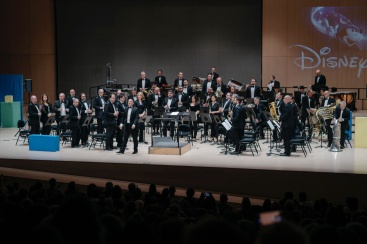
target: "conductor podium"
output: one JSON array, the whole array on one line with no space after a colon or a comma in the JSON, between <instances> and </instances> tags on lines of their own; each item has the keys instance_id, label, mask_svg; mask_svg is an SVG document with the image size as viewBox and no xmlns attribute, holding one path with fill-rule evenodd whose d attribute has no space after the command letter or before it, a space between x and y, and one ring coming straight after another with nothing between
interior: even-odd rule
<instances>
[{"instance_id":1,"label":"conductor podium","mask_svg":"<svg viewBox=\"0 0 367 244\"><path fill-rule=\"evenodd\" d=\"M152 136L151 145L148 150L148 154L165 155L181 155L191 150L191 146L189 142L184 142L180 141L180 138L177 130L175 133L176 142L172 137L158 136ZM161 123L165 121L169 121L170 123L174 123L182 121L184 117L189 116L191 113L181 112L170 112L172 113L167 113L161 118L156 118L152 121L157 121Z\"/></svg>"}]
</instances>

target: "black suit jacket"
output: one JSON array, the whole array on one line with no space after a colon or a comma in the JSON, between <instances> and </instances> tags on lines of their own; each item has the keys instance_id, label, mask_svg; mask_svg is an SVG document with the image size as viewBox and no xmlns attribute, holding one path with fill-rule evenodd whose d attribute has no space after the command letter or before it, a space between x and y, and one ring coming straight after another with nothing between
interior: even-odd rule
<instances>
[{"instance_id":1,"label":"black suit jacket","mask_svg":"<svg viewBox=\"0 0 367 244\"><path fill-rule=\"evenodd\" d=\"M100 108L103 107L102 100L103 99L105 103L106 105L106 100L105 102L104 100L104 98L98 97L100 96L98 96L94 98L93 103L93 107L95 110L95 117L98 119L102 119L103 117L103 109Z\"/></svg>"},{"instance_id":2,"label":"black suit jacket","mask_svg":"<svg viewBox=\"0 0 367 244\"><path fill-rule=\"evenodd\" d=\"M134 106L138 108L139 114L143 114L141 113L145 112L146 107L146 103L145 100L142 100L142 104L141 105L137 99L134 103Z\"/></svg>"},{"instance_id":3,"label":"black suit jacket","mask_svg":"<svg viewBox=\"0 0 367 244\"><path fill-rule=\"evenodd\" d=\"M254 111L256 115L256 119L258 119L259 123L265 123L266 121L265 122L265 117L263 112L265 109L264 105L262 103L258 103L260 104L254 106L253 111Z\"/></svg>"},{"instance_id":4,"label":"black suit jacket","mask_svg":"<svg viewBox=\"0 0 367 244\"><path fill-rule=\"evenodd\" d=\"M135 124L133 125L137 126L139 118L139 112L137 107L133 107L130 109L132 109L130 117L130 125ZM123 120L124 122L124 126L126 126L127 122L128 113L129 107L126 107L125 112L125 116Z\"/></svg>"},{"instance_id":5,"label":"black suit jacket","mask_svg":"<svg viewBox=\"0 0 367 244\"><path fill-rule=\"evenodd\" d=\"M182 93L181 102L182 102L182 106L188 107L189 103L189 97L186 93ZM174 99L175 97L179 103L179 95L178 93L174 95Z\"/></svg>"},{"instance_id":6,"label":"black suit jacket","mask_svg":"<svg viewBox=\"0 0 367 244\"><path fill-rule=\"evenodd\" d=\"M228 111L232 103L230 98L229 100L224 101L223 108L223 115L226 119L228 116Z\"/></svg>"},{"instance_id":7,"label":"black suit jacket","mask_svg":"<svg viewBox=\"0 0 367 244\"><path fill-rule=\"evenodd\" d=\"M65 99L69 102L68 103L69 107L73 106L73 100L77 97L73 96L73 97L70 96Z\"/></svg>"},{"instance_id":8,"label":"black suit jacket","mask_svg":"<svg viewBox=\"0 0 367 244\"><path fill-rule=\"evenodd\" d=\"M320 89L326 86L326 78L325 76L321 74L318 82L317 83L318 76L315 76L315 80L313 89L318 92L320 92Z\"/></svg>"},{"instance_id":9,"label":"black suit jacket","mask_svg":"<svg viewBox=\"0 0 367 244\"><path fill-rule=\"evenodd\" d=\"M78 113L75 106L73 105L69 107L69 121L68 126L71 128L75 128L79 127L79 124ZM81 110L79 106L78 107L79 113L81 117Z\"/></svg>"},{"instance_id":10,"label":"black suit jacket","mask_svg":"<svg viewBox=\"0 0 367 244\"><path fill-rule=\"evenodd\" d=\"M279 120L281 123L281 128L284 129L294 129L295 127L294 122L295 124L294 113L294 109L292 104L291 103L287 103L284 108L284 113L282 113L279 119Z\"/></svg>"},{"instance_id":11,"label":"black suit jacket","mask_svg":"<svg viewBox=\"0 0 367 244\"><path fill-rule=\"evenodd\" d=\"M148 106L147 104L148 109L154 109L153 107L153 103L155 100L155 94L153 93L154 94L150 94L150 96L148 98ZM158 97L158 103L157 103L159 107L162 106L163 102L163 98L160 94Z\"/></svg>"},{"instance_id":12,"label":"black suit jacket","mask_svg":"<svg viewBox=\"0 0 367 244\"><path fill-rule=\"evenodd\" d=\"M328 99L327 105L334 104L335 104L335 99L334 99L330 97ZM321 103L320 106L320 107L324 107L325 99L326 98L323 98Z\"/></svg>"},{"instance_id":13,"label":"black suit jacket","mask_svg":"<svg viewBox=\"0 0 367 244\"><path fill-rule=\"evenodd\" d=\"M315 108L315 103L313 98L311 96L310 107L309 105L308 98L309 98L308 96L304 96L302 99L301 105L302 103L302 109L301 114L303 117L307 117L308 115L308 113L306 109L313 108Z\"/></svg>"},{"instance_id":14,"label":"black suit jacket","mask_svg":"<svg viewBox=\"0 0 367 244\"><path fill-rule=\"evenodd\" d=\"M233 128L236 129L243 129L245 125L245 114L244 116L245 111L243 107L239 105L237 105L233 107L232 118L231 120Z\"/></svg>"},{"instance_id":15,"label":"black suit jacket","mask_svg":"<svg viewBox=\"0 0 367 244\"><path fill-rule=\"evenodd\" d=\"M79 100L79 106L82 112L81 113L82 118L85 117L87 117L88 113L87 115L87 107L85 106L83 101L81 100ZM89 101L84 101L86 102L89 109L92 110L92 109L91 105Z\"/></svg>"},{"instance_id":16,"label":"black suit jacket","mask_svg":"<svg viewBox=\"0 0 367 244\"><path fill-rule=\"evenodd\" d=\"M173 112L177 110L178 108L178 100L174 97L173 96L170 107L169 112ZM166 97L165 97L163 102L163 106L166 106L168 102L168 99L170 98Z\"/></svg>"},{"instance_id":17,"label":"black suit jacket","mask_svg":"<svg viewBox=\"0 0 367 244\"><path fill-rule=\"evenodd\" d=\"M350 128L348 123L351 118L350 117L350 109L346 107L343 112L342 116L343 120L341 123L342 126L346 129ZM335 110L334 114L334 118L337 119L341 118L340 117L341 109L340 110L340 105L338 105Z\"/></svg>"},{"instance_id":18,"label":"black suit jacket","mask_svg":"<svg viewBox=\"0 0 367 244\"><path fill-rule=\"evenodd\" d=\"M302 94L304 95L303 97L308 95L306 94L308 93L304 92L296 91L295 94L295 102L296 102L298 107L301 108L302 106Z\"/></svg>"},{"instance_id":19,"label":"black suit jacket","mask_svg":"<svg viewBox=\"0 0 367 244\"><path fill-rule=\"evenodd\" d=\"M127 107L126 104L122 103L119 100L117 103L117 107L119 112L118 119L118 124L124 124L124 120L125 116L126 116L125 111Z\"/></svg>"},{"instance_id":20,"label":"black suit jacket","mask_svg":"<svg viewBox=\"0 0 367 244\"><path fill-rule=\"evenodd\" d=\"M219 76L219 74L215 72L216 73L212 73L212 77L213 81L217 82L216 81L216 80Z\"/></svg>"},{"instance_id":21,"label":"black suit jacket","mask_svg":"<svg viewBox=\"0 0 367 244\"><path fill-rule=\"evenodd\" d=\"M206 93L207 91L207 85L209 81L207 80L205 80L202 87L202 92ZM211 82L211 86L214 90L213 85L217 83L213 80Z\"/></svg>"},{"instance_id":22,"label":"black suit jacket","mask_svg":"<svg viewBox=\"0 0 367 244\"><path fill-rule=\"evenodd\" d=\"M41 113L41 110L37 104L30 103L28 106L28 116L29 120L28 123L30 125L34 125L39 124L40 120L40 115L39 117L37 107Z\"/></svg>"},{"instance_id":23,"label":"black suit jacket","mask_svg":"<svg viewBox=\"0 0 367 244\"><path fill-rule=\"evenodd\" d=\"M190 97L192 96L194 92L193 93L193 89L191 85L189 85L187 86L187 90L186 94Z\"/></svg>"},{"instance_id":24,"label":"black suit jacket","mask_svg":"<svg viewBox=\"0 0 367 244\"><path fill-rule=\"evenodd\" d=\"M179 85L179 78L176 78L174 81L174 88L177 88ZM183 82L185 79L186 78L182 78L182 85L183 87Z\"/></svg>"},{"instance_id":25,"label":"black suit jacket","mask_svg":"<svg viewBox=\"0 0 367 244\"><path fill-rule=\"evenodd\" d=\"M227 92L227 86L222 83L221 82L220 88L221 86L221 90L223 93L222 97L226 97L225 96ZM213 91L215 92L218 88L218 87L217 83L213 83L215 84L212 84Z\"/></svg>"},{"instance_id":26,"label":"black suit jacket","mask_svg":"<svg viewBox=\"0 0 367 244\"><path fill-rule=\"evenodd\" d=\"M54 109L55 115L55 119L58 120L61 118L61 112L57 110L60 108L61 108L61 104L64 103L65 108L68 108L69 106L68 101L66 99L62 102L59 100L55 101L53 109ZM67 115L67 112L66 113Z\"/></svg>"},{"instance_id":27,"label":"black suit jacket","mask_svg":"<svg viewBox=\"0 0 367 244\"><path fill-rule=\"evenodd\" d=\"M156 76L154 81L156 81L154 82L158 85L157 86L161 88L163 84L167 85L168 84L166 80L166 77L165 76L161 76L161 80L159 83L159 76Z\"/></svg>"},{"instance_id":28,"label":"black suit jacket","mask_svg":"<svg viewBox=\"0 0 367 244\"><path fill-rule=\"evenodd\" d=\"M254 98L255 97L261 97L261 88L259 86L255 86ZM245 94L246 98L251 98L251 86L250 86L246 89Z\"/></svg>"},{"instance_id":29,"label":"black suit jacket","mask_svg":"<svg viewBox=\"0 0 367 244\"><path fill-rule=\"evenodd\" d=\"M150 89L151 87L151 83L149 79L147 78L145 78L145 89ZM139 93L140 89L141 87L142 89L142 79L140 79L142 78L138 79L137 84L137 90Z\"/></svg>"},{"instance_id":30,"label":"black suit jacket","mask_svg":"<svg viewBox=\"0 0 367 244\"><path fill-rule=\"evenodd\" d=\"M104 117L104 124L107 126L111 126L116 124L117 119L118 118L114 116L115 110L118 111L118 109L116 106L115 109L113 108L114 104L113 104L109 101L107 101L106 105L105 105L103 113Z\"/></svg>"}]
</instances>

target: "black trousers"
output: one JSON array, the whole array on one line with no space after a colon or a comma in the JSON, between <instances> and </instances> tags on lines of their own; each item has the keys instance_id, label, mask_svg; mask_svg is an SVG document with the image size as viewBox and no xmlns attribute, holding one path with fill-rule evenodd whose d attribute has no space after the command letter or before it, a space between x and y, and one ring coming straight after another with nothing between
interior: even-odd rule
<instances>
[{"instance_id":1,"label":"black trousers","mask_svg":"<svg viewBox=\"0 0 367 244\"><path fill-rule=\"evenodd\" d=\"M134 145L134 151L138 151L138 129L136 126L133 130L131 127L132 127L132 124L126 124L124 127L124 139L122 144L120 148L121 151L124 152L126 148L127 143L130 135L132 136Z\"/></svg>"},{"instance_id":2,"label":"black trousers","mask_svg":"<svg viewBox=\"0 0 367 244\"><path fill-rule=\"evenodd\" d=\"M117 147L121 147L121 146L123 142L124 130L124 126L121 130L118 126L116 129L116 137Z\"/></svg>"},{"instance_id":3,"label":"black trousers","mask_svg":"<svg viewBox=\"0 0 367 244\"><path fill-rule=\"evenodd\" d=\"M345 132L349 127L348 123L341 123L340 140L340 146L344 146L345 144L346 135Z\"/></svg>"},{"instance_id":4,"label":"black trousers","mask_svg":"<svg viewBox=\"0 0 367 244\"><path fill-rule=\"evenodd\" d=\"M40 124L36 122L29 125L31 126L30 134L40 134Z\"/></svg>"},{"instance_id":5,"label":"black trousers","mask_svg":"<svg viewBox=\"0 0 367 244\"><path fill-rule=\"evenodd\" d=\"M145 126L144 122L140 122L142 123L138 123L139 131L139 142L144 142L144 140Z\"/></svg>"},{"instance_id":6,"label":"black trousers","mask_svg":"<svg viewBox=\"0 0 367 244\"><path fill-rule=\"evenodd\" d=\"M73 127L69 128L71 129L71 134L72 138L71 147L79 146L80 138L80 126L76 126L78 127Z\"/></svg>"},{"instance_id":7,"label":"black trousers","mask_svg":"<svg viewBox=\"0 0 367 244\"><path fill-rule=\"evenodd\" d=\"M157 133L159 132L159 128L161 121L157 120L156 121L153 121L152 124L153 134L154 132ZM160 116L153 116L153 118L152 116L153 120L156 118L160 118Z\"/></svg>"},{"instance_id":8,"label":"black trousers","mask_svg":"<svg viewBox=\"0 0 367 244\"><path fill-rule=\"evenodd\" d=\"M197 130L198 122L196 121L190 121L189 124L191 128L191 134L192 138L193 138L195 139L197 135Z\"/></svg>"},{"instance_id":9,"label":"black trousers","mask_svg":"<svg viewBox=\"0 0 367 244\"><path fill-rule=\"evenodd\" d=\"M40 122L42 122L42 127L41 134L44 135L49 135L51 131L51 125L44 125L47 123L47 119Z\"/></svg>"},{"instance_id":10,"label":"black trousers","mask_svg":"<svg viewBox=\"0 0 367 244\"><path fill-rule=\"evenodd\" d=\"M328 136L328 143L331 144L333 139L333 135L332 128L330 127L332 119L328 119L326 120L325 121L327 134Z\"/></svg>"},{"instance_id":11,"label":"black trousers","mask_svg":"<svg viewBox=\"0 0 367 244\"><path fill-rule=\"evenodd\" d=\"M163 124L163 134L166 138L167 136L167 129L169 123L170 131L170 137L174 137L174 129L175 121L164 121Z\"/></svg>"},{"instance_id":12,"label":"black trousers","mask_svg":"<svg viewBox=\"0 0 367 244\"><path fill-rule=\"evenodd\" d=\"M282 128L281 134L284 142L284 146L285 154L289 155L291 154L291 150L290 141L292 137L293 139L294 133L294 128Z\"/></svg>"},{"instance_id":13,"label":"black trousers","mask_svg":"<svg viewBox=\"0 0 367 244\"><path fill-rule=\"evenodd\" d=\"M88 137L90 133L90 129L89 125L85 126L82 126L82 124L80 125L81 127L81 142L82 144L86 144L88 140Z\"/></svg>"},{"instance_id":14,"label":"black trousers","mask_svg":"<svg viewBox=\"0 0 367 244\"><path fill-rule=\"evenodd\" d=\"M97 132L98 134L102 134L104 130L103 122L103 118L97 118Z\"/></svg>"},{"instance_id":15,"label":"black trousers","mask_svg":"<svg viewBox=\"0 0 367 244\"><path fill-rule=\"evenodd\" d=\"M115 133L116 128L115 124L111 125L107 125L106 128L106 149L113 149L113 140Z\"/></svg>"},{"instance_id":16,"label":"black trousers","mask_svg":"<svg viewBox=\"0 0 367 244\"><path fill-rule=\"evenodd\" d=\"M235 149L235 152L240 153L240 141L243 137L244 136L244 132L243 128L233 128Z\"/></svg>"},{"instance_id":17,"label":"black trousers","mask_svg":"<svg viewBox=\"0 0 367 244\"><path fill-rule=\"evenodd\" d=\"M65 132L66 130L66 123L62 123L63 120L65 116L62 116L56 120L57 126L57 135L60 135L61 132Z\"/></svg>"}]
</instances>

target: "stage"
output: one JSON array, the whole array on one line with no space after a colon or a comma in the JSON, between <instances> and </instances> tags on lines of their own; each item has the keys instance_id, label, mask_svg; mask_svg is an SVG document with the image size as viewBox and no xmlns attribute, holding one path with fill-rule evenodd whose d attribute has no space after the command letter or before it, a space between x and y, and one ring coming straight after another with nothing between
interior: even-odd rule
<instances>
[{"instance_id":1,"label":"stage","mask_svg":"<svg viewBox=\"0 0 367 244\"><path fill-rule=\"evenodd\" d=\"M355 196L359 198L361 204L367 204L367 198L364 187L367 183L367 165L366 161L367 149L354 148L354 140L351 141L352 149L349 145L341 153L329 152L325 142L321 149L319 139L315 138L311 142L312 152L305 157L300 149L289 157L278 157L279 152L272 150L273 154L268 156L270 144L264 140L260 140L261 151L253 157L248 148L242 155L223 154L223 147L209 142L201 143L200 139L191 146L191 150L182 155L156 155L148 154L148 148L150 144L150 134L146 133L146 140L149 144L139 144L139 153L132 156L132 142L127 143L130 150L126 150L124 155L118 154L114 151L106 151L97 144L96 148L71 148L69 143L60 146L60 151L55 152L29 151L29 145L21 140L15 146L18 128L0 128L0 167L17 170L23 170L31 172L43 172L53 174L69 175L75 177L87 177L128 182L151 183L166 186L174 185L183 188L191 187L198 189L217 193L224 192L236 196L248 196L256 198L265 198L278 199L282 197L285 191L292 191L296 194L301 191L306 191L311 199L324 197L336 203L343 203L346 196ZM364 111L360 111L359 116L365 115Z\"/></svg>"}]
</instances>

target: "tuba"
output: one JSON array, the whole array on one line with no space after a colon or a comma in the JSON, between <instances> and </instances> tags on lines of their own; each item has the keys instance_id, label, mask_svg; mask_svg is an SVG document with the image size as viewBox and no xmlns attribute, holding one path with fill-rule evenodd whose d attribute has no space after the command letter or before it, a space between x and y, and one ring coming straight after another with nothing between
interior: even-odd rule
<instances>
[{"instance_id":1,"label":"tuba","mask_svg":"<svg viewBox=\"0 0 367 244\"><path fill-rule=\"evenodd\" d=\"M273 119L273 120L277 121L279 120L278 115L276 111L276 106L275 102L271 102L269 105L269 109L271 116Z\"/></svg>"},{"instance_id":2,"label":"tuba","mask_svg":"<svg viewBox=\"0 0 367 244\"><path fill-rule=\"evenodd\" d=\"M340 148L339 138L340 130L340 124L338 120L336 119L335 118L333 129L333 138L331 147L329 151L334 152L338 152L343 151Z\"/></svg>"}]
</instances>

